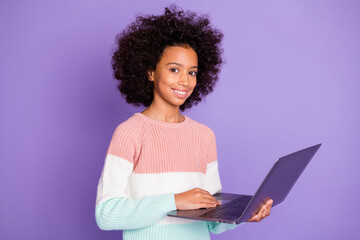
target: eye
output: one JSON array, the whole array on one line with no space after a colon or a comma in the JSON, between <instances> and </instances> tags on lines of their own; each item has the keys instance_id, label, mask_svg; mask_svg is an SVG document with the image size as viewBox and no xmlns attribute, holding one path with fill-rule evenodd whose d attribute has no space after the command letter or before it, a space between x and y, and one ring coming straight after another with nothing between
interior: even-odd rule
<instances>
[{"instance_id":1,"label":"eye","mask_svg":"<svg viewBox=\"0 0 360 240\"><path fill-rule=\"evenodd\" d=\"M170 68L170 71L173 72L178 72L180 71L176 68Z\"/></svg>"},{"instance_id":2,"label":"eye","mask_svg":"<svg viewBox=\"0 0 360 240\"><path fill-rule=\"evenodd\" d=\"M188 73L192 76L196 76L197 74L197 72L195 71L191 71Z\"/></svg>"}]
</instances>

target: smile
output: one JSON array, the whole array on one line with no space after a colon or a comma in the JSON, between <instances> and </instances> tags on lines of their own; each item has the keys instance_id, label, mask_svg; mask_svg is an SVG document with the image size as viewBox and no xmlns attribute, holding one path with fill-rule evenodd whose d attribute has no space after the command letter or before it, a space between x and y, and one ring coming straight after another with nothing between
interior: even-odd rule
<instances>
[{"instance_id":1,"label":"smile","mask_svg":"<svg viewBox=\"0 0 360 240\"><path fill-rule=\"evenodd\" d=\"M185 92L183 89L183 91L172 89L175 95L179 97L180 98L184 98L187 96L187 92L189 92L185 90Z\"/></svg>"}]
</instances>

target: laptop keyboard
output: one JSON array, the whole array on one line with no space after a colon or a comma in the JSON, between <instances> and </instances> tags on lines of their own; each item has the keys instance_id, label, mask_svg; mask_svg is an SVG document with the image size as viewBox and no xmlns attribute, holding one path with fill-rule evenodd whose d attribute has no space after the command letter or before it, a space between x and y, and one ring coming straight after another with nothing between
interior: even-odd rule
<instances>
[{"instance_id":1,"label":"laptop keyboard","mask_svg":"<svg viewBox=\"0 0 360 240\"><path fill-rule=\"evenodd\" d=\"M199 217L218 218L232 220L236 218L239 218L252 198L252 196L243 196L230 202L223 205L221 205L210 211L209 211Z\"/></svg>"}]
</instances>

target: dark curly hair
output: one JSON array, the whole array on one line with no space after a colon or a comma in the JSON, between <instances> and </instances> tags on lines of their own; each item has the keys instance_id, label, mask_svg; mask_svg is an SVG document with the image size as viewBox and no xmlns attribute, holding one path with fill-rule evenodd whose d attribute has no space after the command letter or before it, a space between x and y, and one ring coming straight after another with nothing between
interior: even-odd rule
<instances>
[{"instance_id":1,"label":"dark curly hair","mask_svg":"<svg viewBox=\"0 0 360 240\"><path fill-rule=\"evenodd\" d=\"M220 44L224 34L210 26L209 18L205 15L199 16L193 12L185 11L172 4L170 7L166 7L164 15L154 16L138 16L135 22L131 23L124 31L116 36L116 47L112 59L112 67L114 71L114 76L119 82L118 88L121 93L126 96L126 101L137 106L143 105L146 107L150 105L153 100L153 82L148 80L148 72L155 70L157 64L160 60L164 49L169 46L189 46L198 54L198 63L197 84L193 92L180 108L183 112L186 108L191 108L193 104L197 105L201 101L204 96L213 91L213 88L218 79L218 75L222 61L221 55L223 51Z\"/></svg>"}]
</instances>

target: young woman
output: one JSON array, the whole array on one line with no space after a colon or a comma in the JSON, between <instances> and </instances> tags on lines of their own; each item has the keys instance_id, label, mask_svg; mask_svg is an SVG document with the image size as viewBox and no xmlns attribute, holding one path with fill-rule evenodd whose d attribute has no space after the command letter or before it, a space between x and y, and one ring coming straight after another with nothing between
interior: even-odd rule
<instances>
[{"instance_id":1,"label":"young woman","mask_svg":"<svg viewBox=\"0 0 360 240\"><path fill-rule=\"evenodd\" d=\"M220 44L223 36L219 31L211 27L207 16L199 16L191 12L185 12L174 6L165 9L165 14L158 16L140 17L117 37L117 48L114 54L112 63L115 78L120 81L118 88L125 97L128 103L148 107L142 112L136 113L116 128L107 151L104 167L98 185L96 207L96 220L99 227L104 230L123 230L123 239L198 239L210 239L209 231L219 233L235 228L237 225L180 219L165 216L169 212L177 209L182 210L214 207L220 204L212 195L222 190L219 176L215 136L210 128L179 113L201 101L204 96L211 92L218 78L219 69L222 62ZM268 200L259 212L247 221L259 221L270 214L272 201Z\"/></svg>"}]
</instances>

